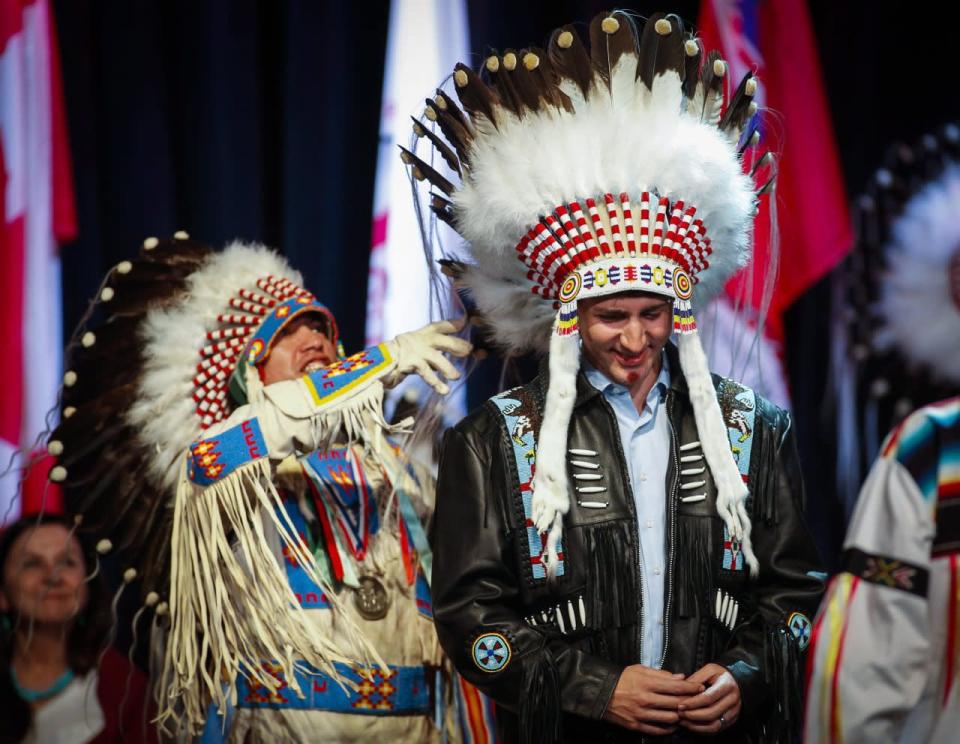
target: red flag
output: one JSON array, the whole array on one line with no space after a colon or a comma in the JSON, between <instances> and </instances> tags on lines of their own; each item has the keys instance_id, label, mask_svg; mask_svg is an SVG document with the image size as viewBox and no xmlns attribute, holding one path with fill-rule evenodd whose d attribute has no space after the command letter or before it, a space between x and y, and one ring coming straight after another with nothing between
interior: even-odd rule
<instances>
[{"instance_id":1,"label":"red flag","mask_svg":"<svg viewBox=\"0 0 960 744\"><path fill-rule=\"evenodd\" d=\"M29 453L46 427L47 413L54 409L61 375L60 274L57 240L69 240L76 234L76 218L58 58L53 21L47 0L0 0L0 219L0 360L0 473L7 471L0 481L0 522L19 511L59 510L60 494L46 485L47 459L28 469L30 476L23 488L21 504L15 502L20 485L21 452Z\"/></svg>"},{"instance_id":2,"label":"red flag","mask_svg":"<svg viewBox=\"0 0 960 744\"><path fill-rule=\"evenodd\" d=\"M776 190L769 198L776 198L780 253L778 279L769 307L768 332L775 338L782 338L781 314L802 294L841 260L851 246L852 238L845 191L836 152L815 41L806 4L801 0L778 0L772 3L755 0L705 0L701 7L699 31L707 48L718 48L731 66L730 85L736 85L747 70L752 69L758 74L765 99L761 103L777 115L762 129L766 148L780 154ZM769 203L765 199L756 222L754 267L735 277L727 288L732 297L746 297L755 310L760 307L769 255Z\"/></svg>"}]
</instances>

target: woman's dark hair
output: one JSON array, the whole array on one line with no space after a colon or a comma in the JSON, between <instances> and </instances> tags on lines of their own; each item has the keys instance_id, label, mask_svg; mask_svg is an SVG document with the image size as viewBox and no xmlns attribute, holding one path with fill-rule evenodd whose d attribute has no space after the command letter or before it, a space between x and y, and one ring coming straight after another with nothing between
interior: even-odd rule
<instances>
[{"instance_id":1,"label":"woman's dark hair","mask_svg":"<svg viewBox=\"0 0 960 744\"><path fill-rule=\"evenodd\" d=\"M87 583L88 593L86 605L78 614L67 638L67 658L69 666L77 675L84 675L95 667L109 628L109 615L105 584L99 575ZM4 722L0 736L0 744L19 742L27 735L32 721L31 707L16 691L10 674L18 623L23 622L14 610L1 616L7 621L0 624L0 708L3 712ZM61 515L26 515L0 531L0 589L2 586L6 563L13 545L20 535L38 526L59 525L65 528L77 539L83 554L87 572L91 572L95 564L95 554L75 530L71 521Z\"/></svg>"}]
</instances>

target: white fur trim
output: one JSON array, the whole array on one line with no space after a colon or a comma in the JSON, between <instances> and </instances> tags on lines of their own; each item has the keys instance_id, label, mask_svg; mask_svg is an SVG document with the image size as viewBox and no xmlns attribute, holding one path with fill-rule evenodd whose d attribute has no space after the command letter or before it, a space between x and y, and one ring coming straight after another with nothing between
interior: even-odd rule
<instances>
[{"instance_id":1,"label":"white fur trim","mask_svg":"<svg viewBox=\"0 0 960 744\"><path fill-rule=\"evenodd\" d=\"M745 559L753 576L759 573L759 563L753 551L750 537L751 523L746 510L747 489L731 453L727 431L698 332L678 335L678 346L681 366L687 383L697 429L703 452L717 488L716 508L731 535L740 541Z\"/></svg>"},{"instance_id":2,"label":"white fur trim","mask_svg":"<svg viewBox=\"0 0 960 744\"><path fill-rule=\"evenodd\" d=\"M947 267L952 254L960 247L960 222L957 218L957 209L960 204L960 166L951 164L940 178L927 186L910 201L893 228L893 235L887 254L890 269L884 274L878 310L885 323L874 339L879 351L899 347L910 361L928 367L946 382L960 383L960 312L951 299Z\"/></svg>"},{"instance_id":3,"label":"white fur trim","mask_svg":"<svg viewBox=\"0 0 960 744\"><path fill-rule=\"evenodd\" d=\"M285 278L302 286L302 277L288 265L285 259L262 245L233 242L221 252L211 256L205 265L189 277L182 302L171 308L160 308L149 311L140 330L144 351L145 363L135 404L126 413L127 422L150 451L157 453L150 463L148 475L157 485L172 493L176 488L182 455L189 444L199 437L202 431L195 409L193 380L206 334L218 328L217 315L229 311L228 301L241 287L256 290L256 279L269 275Z\"/></svg>"},{"instance_id":4,"label":"white fur trim","mask_svg":"<svg viewBox=\"0 0 960 744\"><path fill-rule=\"evenodd\" d=\"M549 371L550 375L545 407L537 449L536 470L532 485L532 519L540 534L548 533L546 563L548 576L555 575L558 559L558 546L562 531L562 519L569 509L569 488L565 458L569 425L576 396L576 381L580 363L580 338L578 334L562 336L553 333L550 342Z\"/></svg>"}]
</instances>

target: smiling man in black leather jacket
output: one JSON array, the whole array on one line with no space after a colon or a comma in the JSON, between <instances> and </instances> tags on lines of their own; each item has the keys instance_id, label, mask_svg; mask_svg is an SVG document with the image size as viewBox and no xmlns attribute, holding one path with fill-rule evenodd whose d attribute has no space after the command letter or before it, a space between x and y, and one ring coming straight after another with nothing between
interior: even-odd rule
<instances>
[{"instance_id":1,"label":"smiling man in black leather jacket","mask_svg":"<svg viewBox=\"0 0 960 744\"><path fill-rule=\"evenodd\" d=\"M799 723L802 676L801 654L822 590L817 552L803 522L803 488L790 415L730 380L714 378L727 422L752 398L752 424L741 446L751 443L749 474L753 546L760 564L759 577L752 579L743 561L732 555L715 507L716 489L709 470L696 476L680 475L702 461L692 406L675 345L625 334L620 348L647 348L650 360L665 357L673 374L661 400L671 431L666 479L666 564L662 659L640 667L643 622L642 591L644 572L639 560L639 530L647 523L635 504L616 415L603 394L580 372L568 437L569 471L601 474L604 491L590 501L578 497L564 519L563 572L553 583L535 579L528 548L529 535L520 496L513 438L498 401L527 401L541 414L549 382L546 367L534 381L482 406L447 433L442 452L433 538L435 561L433 579L435 621L441 642L461 672L496 700L505 740L552 741L557 730L562 741L637 741L644 735L673 735L678 739L722 731L727 741L775 741ZM739 717L703 719L692 709L684 719L677 709L683 700L697 697L697 686L719 681L710 664L729 672L737 689ZM610 717L614 693L626 669L633 675L659 667L668 672L644 689L619 717ZM494 672L478 663L478 641L501 636L510 658ZM581 302L580 319L585 351L588 331ZM710 702L730 699L719 689ZM730 426L736 440L743 438L740 427ZM684 485L706 481L690 490Z\"/></svg>"},{"instance_id":2,"label":"smiling man in black leather jacket","mask_svg":"<svg viewBox=\"0 0 960 744\"><path fill-rule=\"evenodd\" d=\"M747 260L757 200L769 189L742 160L756 141L756 81L748 74L729 101L724 100L726 64L685 34L676 16L653 15L639 34L630 15L615 11L592 20L589 52L571 25L555 31L545 52L536 48L487 57L482 77L460 64L452 77L462 108L439 91L413 130L462 178L457 187L411 150L402 153L415 178L432 183L431 208L465 237L472 262L446 265L470 295L489 340L511 354L549 351L537 379L494 397L447 434L441 456L433 536L433 614L441 643L463 676L494 698L505 742L693 740L708 736L731 742L790 742L801 716L802 656L822 589L818 557L803 521L803 490L790 416L734 381L711 376L697 330L692 302L706 303Z\"/></svg>"}]
</instances>

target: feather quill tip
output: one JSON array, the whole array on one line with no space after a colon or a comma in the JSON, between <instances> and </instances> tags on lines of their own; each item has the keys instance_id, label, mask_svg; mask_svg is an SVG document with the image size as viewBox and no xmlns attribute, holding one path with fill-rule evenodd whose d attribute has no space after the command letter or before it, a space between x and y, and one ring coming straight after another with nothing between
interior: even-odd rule
<instances>
[{"instance_id":1,"label":"feather quill tip","mask_svg":"<svg viewBox=\"0 0 960 744\"><path fill-rule=\"evenodd\" d=\"M533 71L538 67L540 63L540 59L536 54L528 52L529 53L525 54L522 61L525 68L529 71Z\"/></svg>"},{"instance_id":2,"label":"feather quill tip","mask_svg":"<svg viewBox=\"0 0 960 744\"><path fill-rule=\"evenodd\" d=\"M492 73L496 73L499 69L500 63L499 58L495 55L490 55L486 60L485 65L487 70Z\"/></svg>"},{"instance_id":3,"label":"feather quill tip","mask_svg":"<svg viewBox=\"0 0 960 744\"><path fill-rule=\"evenodd\" d=\"M63 385L68 388L73 386L77 381L78 377L76 372L72 370L68 370L63 377Z\"/></svg>"},{"instance_id":4,"label":"feather quill tip","mask_svg":"<svg viewBox=\"0 0 960 744\"><path fill-rule=\"evenodd\" d=\"M716 59L713 64L713 71L714 75L718 77L722 77L726 74L727 68L726 62L721 59Z\"/></svg>"},{"instance_id":5,"label":"feather quill tip","mask_svg":"<svg viewBox=\"0 0 960 744\"><path fill-rule=\"evenodd\" d=\"M114 298L115 292L111 287L105 287L101 292L100 296L100 300L104 302L108 302Z\"/></svg>"},{"instance_id":6,"label":"feather quill tip","mask_svg":"<svg viewBox=\"0 0 960 744\"><path fill-rule=\"evenodd\" d=\"M684 44L684 49L686 56L691 57L697 56L700 50L699 45L696 40L692 39L687 39Z\"/></svg>"},{"instance_id":7,"label":"feather quill tip","mask_svg":"<svg viewBox=\"0 0 960 744\"><path fill-rule=\"evenodd\" d=\"M113 547L112 542L108 539L102 539L96 543L96 552L100 555L105 555L111 551Z\"/></svg>"},{"instance_id":8,"label":"feather quill tip","mask_svg":"<svg viewBox=\"0 0 960 744\"><path fill-rule=\"evenodd\" d=\"M123 579L124 583L130 583L137 578L137 570L131 567L125 570L123 574Z\"/></svg>"},{"instance_id":9,"label":"feather quill tip","mask_svg":"<svg viewBox=\"0 0 960 744\"><path fill-rule=\"evenodd\" d=\"M59 465L50 470L48 477L51 482L59 483L65 481L67 476L67 469Z\"/></svg>"},{"instance_id":10,"label":"feather quill tip","mask_svg":"<svg viewBox=\"0 0 960 744\"><path fill-rule=\"evenodd\" d=\"M758 83L756 77L751 77L746 83L744 88L744 92L747 96L751 96L751 97L755 95L758 87Z\"/></svg>"},{"instance_id":11,"label":"feather quill tip","mask_svg":"<svg viewBox=\"0 0 960 744\"><path fill-rule=\"evenodd\" d=\"M573 34L569 31L563 31L557 36L556 45L562 49L569 49L573 43Z\"/></svg>"},{"instance_id":12,"label":"feather quill tip","mask_svg":"<svg viewBox=\"0 0 960 744\"><path fill-rule=\"evenodd\" d=\"M656 21L654 27L657 33L662 36L668 36L672 31L672 24L667 18L661 18Z\"/></svg>"},{"instance_id":13,"label":"feather quill tip","mask_svg":"<svg viewBox=\"0 0 960 744\"><path fill-rule=\"evenodd\" d=\"M468 77L465 71L461 69L457 69L454 74L454 80L457 87L462 88L466 87L468 83Z\"/></svg>"},{"instance_id":14,"label":"feather quill tip","mask_svg":"<svg viewBox=\"0 0 960 744\"><path fill-rule=\"evenodd\" d=\"M60 456L63 453L64 449L62 442L55 440L51 440L47 446L47 451L49 455L56 457Z\"/></svg>"},{"instance_id":15,"label":"feather quill tip","mask_svg":"<svg viewBox=\"0 0 960 744\"><path fill-rule=\"evenodd\" d=\"M143 248L146 250L151 250L157 247L159 240L155 237L150 237L146 238L143 242Z\"/></svg>"},{"instance_id":16,"label":"feather quill tip","mask_svg":"<svg viewBox=\"0 0 960 744\"><path fill-rule=\"evenodd\" d=\"M424 110L424 115L428 120L433 121L437 121L437 114L435 109L431 106L426 106Z\"/></svg>"},{"instance_id":17,"label":"feather quill tip","mask_svg":"<svg viewBox=\"0 0 960 744\"><path fill-rule=\"evenodd\" d=\"M62 415L64 419L68 419L76 412L76 408L72 406L68 406L64 408Z\"/></svg>"},{"instance_id":18,"label":"feather quill tip","mask_svg":"<svg viewBox=\"0 0 960 744\"><path fill-rule=\"evenodd\" d=\"M186 240L189 238L189 234L185 231L179 230L174 233L173 238L176 240Z\"/></svg>"},{"instance_id":19,"label":"feather quill tip","mask_svg":"<svg viewBox=\"0 0 960 744\"><path fill-rule=\"evenodd\" d=\"M81 339L81 345L85 348L89 348L95 345L96 341L96 337L93 332L87 331Z\"/></svg>"},{"instance_id":20,"label":"feather quill tip","mask_svg":"<svg viewBox=\"0 0 960 744\"><path fill-rule=\"evenodd\" d=\"M512 52L507 52L503 57L503 65L506 70L511 71L516 70L517 60L516 54Z\"/></svg>"}]
</instances>

